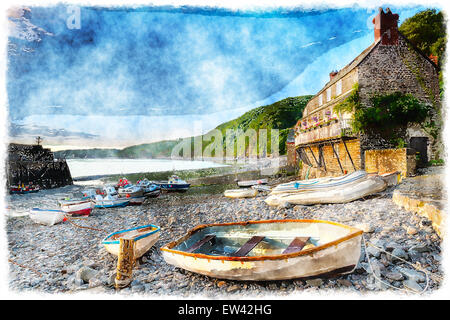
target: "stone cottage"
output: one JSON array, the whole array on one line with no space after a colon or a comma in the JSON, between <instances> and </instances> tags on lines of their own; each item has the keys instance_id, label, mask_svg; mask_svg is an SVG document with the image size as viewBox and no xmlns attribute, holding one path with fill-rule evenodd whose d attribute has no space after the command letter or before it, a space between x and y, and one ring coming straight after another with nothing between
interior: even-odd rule
<instances>
[{"instance_id":1,"label":"stone cottage","mask_svg":"<svg viewBox=\"0 0 450 320\"><path fill-rule=\"evenodd\" d=\"M388 7L385 12L381 7L377 16L373 19L374 27L374 42L351 62L340 70L331 72L329 81L308 103L303 111L303 115L294 128L295 132L295 157L302 160L303 167L313 171L315 176L339 175L361 169L368 171L378 171L400 170L405 175L409 174L406 167L408 149L392 150L392 154L385 150L383 154L385 160L384 168L379 159L367 158L366 151L388 149L383 142L352 133L350 122L352 117L351 113L337 113L333 108L345 99L355 90L357 84L359 97L362 104L367 106L372 95L398 92L411 94L423 103L435 106L440 106L438 66L411 43L398 29L398 14L393 14ZM431 153L430 142L431 137L418 127L409 127L408 132L408 146L419 152L423 162L427 162ZM412 157L416 158L416 151ZM399 163L394 163L397 158Z\"/></svg>"}]
</instances>

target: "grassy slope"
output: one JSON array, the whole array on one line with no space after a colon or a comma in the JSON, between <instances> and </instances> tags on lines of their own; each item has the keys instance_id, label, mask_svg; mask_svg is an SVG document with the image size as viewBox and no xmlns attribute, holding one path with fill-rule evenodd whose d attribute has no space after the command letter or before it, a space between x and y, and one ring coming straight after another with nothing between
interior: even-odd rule
<instances>
[{"instance_id":1,"label":"grassy slope","mask_svg":"<svg viewBox=\"0 0 450 320\"><path fill-rule=\"evenodd\" d=\"M286 151L285 144L289 128L293 127L298 119L302 116L303 109L312 96L299 96L297 97L291 97L281 100L270 105L258 107L247 112L238 118L224 123L216 127L222 134L224 147L230 145L230 141L225 141L225 135L228 130L241 130L244 132L249 129L253 129L257 132L261 129L267 129L268 141L268 145L267 149L269 152L271 147L270 140L270 129L278 129L280 137L279 144L279 153L284 155ZM55 152L55 156L59 157L74 158L98 158L107 157L130 158L143 158L170 157L173 149L182 139L170 140L132 146L120 150L116 149L108 149L68 150ZM202 151L211 143L210 137L205 137L208 133L203 137ZM194 136L191 139L191 149L193 155L193 148ZM257 148L251 148L250 153L256 152ZM248 140L245 145L248 149ZM234 154L237 152L235 147ZM236 142L236 137L233 141Z\"/></svg>"}]
</instances>

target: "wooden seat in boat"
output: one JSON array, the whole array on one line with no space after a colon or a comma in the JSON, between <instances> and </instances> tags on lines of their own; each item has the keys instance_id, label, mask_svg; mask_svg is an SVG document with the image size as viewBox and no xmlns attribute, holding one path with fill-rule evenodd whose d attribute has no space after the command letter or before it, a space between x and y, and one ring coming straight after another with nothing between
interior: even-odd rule
<instances>
[{"instance_id":1,"label":"wooden seat in boat","mask_svg":"<svg viewBox=\"0 0 450 320\"><path fill-rule=\"evenodd\" d=\"M231 256L239 257L242 257L247 255L251 250L265 238L264 236L254 236L249 240L239 249Z\"/></svg>"},{"instance_id":2,"label":"wooden seat in boat","mask_svg":"<svg viewBox=\"0 0 450 320\"><path fill-rule=\"evenodd\" d=\"M309 241L310 237L296 237L282 253L282 254L286 254L296 252L301 251L308 241Z\"/></svg>"},{"instance_id":3,"label":"wooden seat in boat","mask_svg":"<svg viewBox=\"0 0 450 320\"><path fill-rule=\"evenodd\" d=\"M215 237L215 235L209 234L211 235L207 235L202 239L198 241L185 250L185 252L187 252L191 253L198 249L208 242L214 239Z\"/></svg>"}]
</instances>

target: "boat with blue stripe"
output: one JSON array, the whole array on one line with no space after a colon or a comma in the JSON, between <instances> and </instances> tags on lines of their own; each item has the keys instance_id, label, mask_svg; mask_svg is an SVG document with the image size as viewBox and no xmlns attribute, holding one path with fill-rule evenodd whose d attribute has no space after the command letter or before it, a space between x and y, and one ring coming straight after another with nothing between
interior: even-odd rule
<instances>
[{"instance_id":1,"label":"boat with blue stripe","mask_svg":"<svg viewBox=\"0 0 450 320\"><path fill-rule=\"evenodd\" d=\"M102 240L102 244L104 245L107 251L114 255L118 256L120 247L120 238L133 239L135 243L134 250L134 257L138 258L145 254L156 242L159 238L160 232L160 227L152 224L148 224L150 225L146 225L128 229L118 231L110 234Z\"/></svg>"}]
</instances>

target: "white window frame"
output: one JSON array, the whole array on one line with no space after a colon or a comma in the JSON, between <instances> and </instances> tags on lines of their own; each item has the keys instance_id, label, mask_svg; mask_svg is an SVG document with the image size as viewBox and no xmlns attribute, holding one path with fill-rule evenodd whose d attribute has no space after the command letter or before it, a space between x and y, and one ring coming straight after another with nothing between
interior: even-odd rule
<instances>
[{"instance_id":1,"label":"white window frame","mask_svg":"<svg viewBox=\"0 0 450 320\"><path fill-rule=\"evenodd\" d=\"M323 104L323 97L321 93L318 98L319 107L320 106Z\"/></svg>"},{"instance_id":2,"label":"white window frame","mask_svg":"<svg viewBox=\"0 0 450 320\"><path fill-rule=\"evenodd\" d=\"M331 87L329 87L326 91L326 100L328 103L331 99Z\"/></svg>"},{"instance_id":3,"label":"white window frame","mask_svg":"<svg viewBox=\"0 0 450 320\"><path fill-rule=\"evenodd\" d=\"M336 96L337 96L341 94L342 94L342 79L340 79L336 84Z\"/></svg>"}]
</instances>

